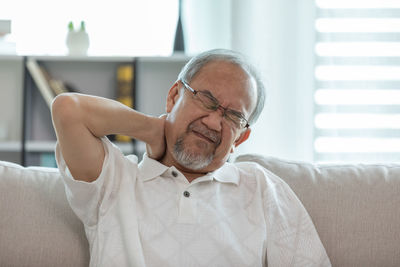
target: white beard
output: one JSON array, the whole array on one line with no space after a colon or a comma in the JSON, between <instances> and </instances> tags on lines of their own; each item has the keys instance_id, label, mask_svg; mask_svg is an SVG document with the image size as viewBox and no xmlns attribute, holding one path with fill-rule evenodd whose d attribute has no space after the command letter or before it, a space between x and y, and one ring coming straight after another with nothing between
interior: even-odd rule
<instances>
[{"instance_id":1,"label":"white beard","mask_svg":"<svg viewBox=\"0 0 400 267\"><path fill-rule=\"evenodd\" d=\"M192 153L186 149L185 149L183 141L184 137L180 137L177 141L174 146L173 153L173 155L175 159L179 164L188 169L195 170L199 170L204 168L210 164L214 158L214 153L209 153L206 155Z\"/></svg>"}]
</instances>

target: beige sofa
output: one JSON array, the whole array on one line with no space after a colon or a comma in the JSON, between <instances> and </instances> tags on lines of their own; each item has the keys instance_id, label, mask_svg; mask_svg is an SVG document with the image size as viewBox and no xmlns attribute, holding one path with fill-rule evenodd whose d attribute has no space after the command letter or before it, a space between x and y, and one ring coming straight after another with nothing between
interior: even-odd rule
<instances>
[{"instance_id":1,"label":"beige sofa","mask_svg":"<svg viewBox=\"0 0 400 267\"><path fill-rule=\"evenodd\" d=\"M381 267L400 266L400 164L322 166L299 162L295 162L254 155L239 156L236 161L256 161L285 180L296 193L310 214L333 265L343 267L359 267L377 266ZM56 169L32 167L26 168L7 162L0 162L0 266L36 267L57 266L88 266L89 254L83 226L68 206L63 185Z\"/></svg>"}]
</instances>

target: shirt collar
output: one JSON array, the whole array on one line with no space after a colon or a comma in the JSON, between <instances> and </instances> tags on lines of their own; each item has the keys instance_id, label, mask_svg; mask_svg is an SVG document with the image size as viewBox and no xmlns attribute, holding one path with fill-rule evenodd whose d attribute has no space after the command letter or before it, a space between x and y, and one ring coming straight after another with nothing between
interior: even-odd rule
<instances>
[{"instance_id":1,"label":"shirt collar","mask_svg":"<svg viewBox=\"0 0 400 267\"><path fill-rule=\"evenodd\" d=\"M239 172L237 168L234 164L227 162L223 165L223 166L216 170L210 173L214 178L216 180L220 182L227 183L233 183L237 185L239 184L240 178Z\"/></svg>"},{"instance_id":2,"label":"shirt collar","mask_svg":"<svg viewBox=\"0 0 400 267\"><path fill-rule=\"evenodd\" d=\"M150 158L148 157L147 153L144 153L142 161L140 162L138 167L139 169L139 176L143 181L147 181L159 176L169 169L169 167L164 165L158 161Z\"/></svg>"},{"instance_id":3,"label":"shirt collar","mask_svg":"<svg viewBox=\"0 0 400 267\"><path fill-rule=\"evenodd\" d=\"M156 160L152 159L148 157L147 153L145 153L142 160L139 164L138 169L139 167L139 176L143 181L147 181L157 177L161 175L169 169L169 167L163 164ZM216 170L205 175L216 180L220 182L227 183L233 183L237 185L239 184L240 178L239 172L237 168L234 164L226 162L223 166Z\"/></svg>"}]
</instances>

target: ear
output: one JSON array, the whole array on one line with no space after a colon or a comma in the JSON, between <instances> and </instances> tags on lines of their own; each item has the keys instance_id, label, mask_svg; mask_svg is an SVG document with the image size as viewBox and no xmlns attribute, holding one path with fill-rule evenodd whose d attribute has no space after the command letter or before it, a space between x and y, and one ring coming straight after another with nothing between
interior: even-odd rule
<instances>
[{"instance_id":1,"label":"ear","mask_svg":"<svg viewBox=\"0 0 400 267\"><path fill-rule=\"evenodd\" d=\"M177 101L179 97L179 81L176 81L169 90L167 97L166 106L166 112L169 114Z\"/></svg>"},{"instance_id":2,"label":"ear","mask_svg":"<svg viewBox=\"0 0 400 267\"><path fill-rule=\"evenodd\" d=\"M249 138L251 132L251 128L247 128L244 132L242 132L236 140L235 139L234 145L235 146L231 148L231 153L233 153L234 152L234 147L235 147L237 147L238 146Z\"/></svg>"}]
</instances>

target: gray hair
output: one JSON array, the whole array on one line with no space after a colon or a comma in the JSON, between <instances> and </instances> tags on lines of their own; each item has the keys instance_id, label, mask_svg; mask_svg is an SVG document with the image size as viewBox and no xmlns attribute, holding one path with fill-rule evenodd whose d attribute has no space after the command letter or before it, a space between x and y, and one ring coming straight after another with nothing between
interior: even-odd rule
<instances>
[{"instance_id":1,"label":"gray hair","mask_svg":"<svg viewBox=\"0 0 400 267\"><path fill-rule=\"evenodd\" d=\"M254 67L250 64L242 54L231 50L223 49L213 49L199 54L192 58L182 69L178 76L178 80L182 80L190 83L191 81L201 69L201 68L211 62L218 61L222 61L234 64L240 67L249 77L254 79L257 88L257 99L256 106L252 112L248 120L249 124L252 125L257 120L261 113L264 107L265 99L265 88L263 83Z\"/></svg>"}]
</instances>

